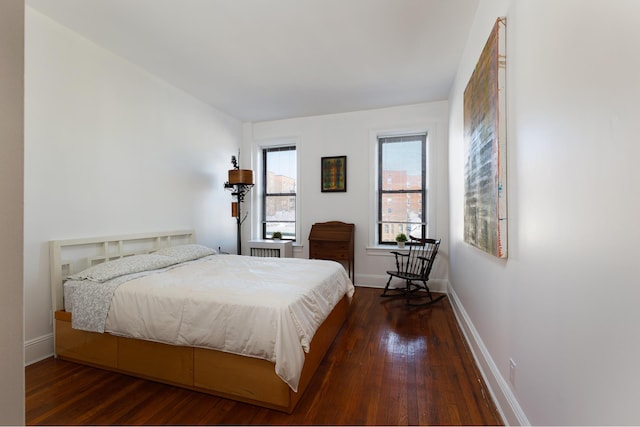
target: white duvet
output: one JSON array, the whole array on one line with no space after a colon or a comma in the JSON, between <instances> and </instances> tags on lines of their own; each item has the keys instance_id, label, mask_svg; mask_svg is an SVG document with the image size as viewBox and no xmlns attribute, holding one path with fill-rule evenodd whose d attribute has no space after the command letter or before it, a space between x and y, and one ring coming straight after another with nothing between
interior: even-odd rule
<instances>
[{"instance_id":1,"label":"white duvet","mask_svg":"<svg viewBox=\"0 0 640 427\"><path fill-rule=\"evenodd\" d=\"M215 255L169 269L161 273L140 277L119 285L114 294L105 325L106 331L119 335L180 345L210 348L274 361L277 374L296 392L304 360L304 352L308 352L310 343L318 327L344 295L353 296L354 287L341 264L331 261L248 257L232 255Z\"/></svg>"}]
</instances>

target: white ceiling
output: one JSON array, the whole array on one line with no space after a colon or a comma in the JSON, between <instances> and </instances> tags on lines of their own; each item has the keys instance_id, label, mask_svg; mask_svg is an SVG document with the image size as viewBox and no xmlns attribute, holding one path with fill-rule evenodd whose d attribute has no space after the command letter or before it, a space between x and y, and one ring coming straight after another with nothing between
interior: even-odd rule
<instances>
[{"instance_id":1,"label":"white ceiling","mask_svg":"<svg viewBox=\"0 0 640 427\"><path fill-rule=\"evenodd\" d=\"M28 5L95 42L220 110L243 121L259 121L369 109L447 99L479 0L27 0Z\"/></svg>"}]
</instances>

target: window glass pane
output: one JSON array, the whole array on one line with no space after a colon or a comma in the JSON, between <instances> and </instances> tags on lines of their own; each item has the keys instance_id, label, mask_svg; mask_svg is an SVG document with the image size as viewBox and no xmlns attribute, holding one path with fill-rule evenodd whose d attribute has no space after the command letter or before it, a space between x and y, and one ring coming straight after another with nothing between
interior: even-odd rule
<instances>
[{"instance_id":1,"label":"window glass pane","mask_svg":"<svg viewBox=\"0 0 640 427\"><path fill-rule=\"evenodd\" d=\"M422 237L422 233L423 227L419 224L404 224L390 223L392 224L383 223L382 242L395 242L395 238L398 233L405 233L407 236Z\"/></svg>"},{"instance_id":2,"label":"window glass pane","mask_svg":"<svg viewBox=\"0 0 640 427\"><path fill-rule=\"evenodd\" d=\"M398 193L396 194L387 194L382 211L382 216L381 220L384 224L386 222L407 223L422 223L422 193Z\"/></svg>"},{"instance_id":3,"label":"window glass pane","mask_svg":"<svg viewBox=\"0 0 640 427\"><path fill-rule=\"evenodd\" d=\"M266 155L266 168L267 176L266 189L267 193L296 193L296 178L297 174L296 161L296 150L286 150L284 151L268 151Z\"/></svg>"},{"instance_id":4,"label":"window glass pane","mask_svg":"<svg viewBox=\"0 0 640 427\"><path fill-rule=\"evenodd\" d=\"M286 223L270 222L266 224L266 234L265 238L269 239L272 238L272 233L279 230L282 234L282 239L289 240L295 240L295 223Z\"/></svg>"},{"instance_id":5,"label":"window glass pane","mask_svg":"<svg viewBox=\"0 0 640 427\"><path fill-rule=\"evenodd\" d=\"M263 191L262 238L270 239L275 231L282 232L282 239L296 240L296 211L297 171L296 150L295 146L268 147L263 150L263 164L262 187Z\"/></svg>"},{"instance_id":6,"label":"window glass pane","mask_svg":"<svg viewBox=\"0 0 640 427\"><path fill-rule=\"evenodd\" d=\"M388 142L382 144L382 190L414 190L422 188L422 141L418 139L414 141L402 142Z\"/></svg>"},{"instance_id":7,"label":"window glass pane","mask_svg":"<svg viewBox=\"0 0 640 427\"><path fill-rule=\"evenodd\" d=\"M378 190L378 219L379 223L378 232L378 243L387 244L394 244L396 234L401 233L421 237L426 232L426 157L426 134L379 137Z\"/></svg>"},{"instance_id":8,"label":"window glass pane","mask_svg":"<svg viewBox=\"0 0 640 427\"><path fill-rule=\"evenodd\" d=\"M265 210L265 219L267 222L280 221L295 221L296 205L295 200L295 196L267 196L265 199L266 212Z\"/></svg>"}]
</instances>

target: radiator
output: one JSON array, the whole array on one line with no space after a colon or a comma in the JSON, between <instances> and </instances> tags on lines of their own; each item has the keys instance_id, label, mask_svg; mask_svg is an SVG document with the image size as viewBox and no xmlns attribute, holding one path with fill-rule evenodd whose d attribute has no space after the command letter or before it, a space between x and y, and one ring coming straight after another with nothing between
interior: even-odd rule
<instances>
[{"instance_id":1,"label":"radiator","mask_svg":"<svg viewBox=\"0 0 640 427\"><path fill-rule=\"evenodd\" d=\"M271 257L290 258L293 256L292 241L252 240L248 242L249 254L250 256L263 257Z\"/></svg>"},{"instance_id":2,"label":"radiator","mask_svg":"<svg viewBox=\"0 0 640 427\"><path fill-rule=\"evenodd\" d=\"M281 254L281 250L278 248L263 248L251 247L250 250L250 256L263 257L281 257L280 252Z\"/></svg>"}]
</instances>

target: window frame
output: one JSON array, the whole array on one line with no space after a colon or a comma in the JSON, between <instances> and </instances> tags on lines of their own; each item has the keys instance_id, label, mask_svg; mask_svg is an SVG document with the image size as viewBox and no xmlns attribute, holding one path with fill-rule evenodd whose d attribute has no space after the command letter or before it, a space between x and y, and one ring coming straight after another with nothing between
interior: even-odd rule
<instances>
[{"instance_id":1,"label":"window frame","mask_svg":"<svg viewBox=\"0 0 640 427\"><path fill-rule=\"evenodd\" d=\"M396 245L395 240L387 241L383 240L383 229L392 224L401 224L401 226L412 223L406 222L383 221L384 199L393 194L420 194L422 199L421 212L422 222L413 224L420 224L421 233L423 237L428 237L428 223L429 203L428 199L429 193L427 185L429 172L428 163L428 146L427 142L428 134L427 130L426 131L414 132L393 134L377 135L376 140L377 155L376 158L377 176L376 181L376 214L375 241L378 246L385 246ZM419 138L421 145L421 188L414 190L401 189L399 190L383 190L383 144L398 143L414 141ZM409 234L405 230L404 234Z\"/></svg>"},{"instance_id":2,"label":"window frame","mask_svg":"<svg viewBox=\"0 0 640 427\"><path fill-rule=\"evenodd\" d=\"M267 221L267 197L280 197L284 196L289 197L293 196L296 202L295 217L294 221L276 221L279 222L293 223L295 232L293 239L283 237L282 240L297 242L299 224L298 213L298 205L299 199L298 195L299 189L299 176L297 167L299 152L296 143L288 143L284 145L274 145L264 146L260 148L261 164L262 171L261 178L261 214L259 219L260 227L260 238L266 240L273 239L267 235L267 224L275 221ZM289 192L285 193L267 193L268 182L267 175L268 174L267 159L268 153L273 152L279 152L281 151L295 151L296 155L296 191L293 193Z\"/></svg>"}]
</instances>

